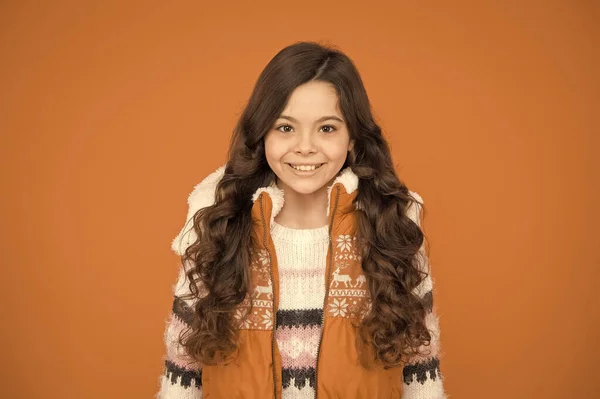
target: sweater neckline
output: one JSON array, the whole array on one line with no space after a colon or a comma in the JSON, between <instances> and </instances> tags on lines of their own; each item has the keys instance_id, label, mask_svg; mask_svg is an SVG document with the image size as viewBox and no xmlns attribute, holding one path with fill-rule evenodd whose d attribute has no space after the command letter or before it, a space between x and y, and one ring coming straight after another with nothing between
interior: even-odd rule
<instances>
[{"instance_id":1,"label":"sweater neckline","mask_svg":"<svg viewBox=\"0 0 600 399\"><path fill-rule=\"evenodd\" d=\"M306 229L291 228L282 225L272 220L271 225L271 234L274 238L287 241L302 242L315 242L324 241L329 239L329 230L327 225L321 227Z\"/></svg>"}]
</instances>

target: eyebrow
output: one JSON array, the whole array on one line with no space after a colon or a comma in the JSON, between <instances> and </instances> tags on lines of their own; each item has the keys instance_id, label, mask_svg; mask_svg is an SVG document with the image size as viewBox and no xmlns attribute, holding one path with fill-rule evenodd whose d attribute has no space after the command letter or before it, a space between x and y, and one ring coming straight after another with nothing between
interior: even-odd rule
<instances>
[{"instance_id":1,"label":"eyebrow","mask_svg":"<svg viewBox=\"0 0 600 399\"><path fill-rule=\"evenodd\" d=\"M320 118L315 121L317 122L321 122L327 120L335 120L344 123L344 121L340 118L334 115L328 115ZM288 120L295 123L300 123L298 120L290 116L286 115L280 115L280 117L279 118Z\"/></svg>"}]
</instances>

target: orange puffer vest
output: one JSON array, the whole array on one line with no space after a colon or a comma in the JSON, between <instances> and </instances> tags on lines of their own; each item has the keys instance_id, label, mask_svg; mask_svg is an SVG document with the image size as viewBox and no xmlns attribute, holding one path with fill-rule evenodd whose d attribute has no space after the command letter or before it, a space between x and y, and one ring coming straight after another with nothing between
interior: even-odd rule
<instances>
[{"instance_id":1,"label":"orange puffer vest","mask_svg":"<svg viewBox=\"0 0 600 399\"><path fill-rule=\"evenodd\" d=\"M380 365L376 364L369 368L364 367L359 360L360 351L355 343L356 326L371 306L365 276L362 271L360 253L357 243L357 225L353 201L357 195L358 177L347 167L337 177L328 189L329 247L327 257L326 273L323 277L327 286L323 307L322 333L318 347L315 390L317 399L350 398L400 398L402 389L402 366L386 370ZM253 249L251 263L251 282L246 299L238 306L235 316L239 326L239 349L225 365L204 365L202 369L202 389L204 398L236 398L279 399L282 395L282 372L281 361L275 337L275 316L278 310L279 282L277 257L273 241L270 234L272 221L283 206L283 192L275 185L258 189L253 196L252 217L252 237L259 247ZM179 253L195 239L194 231L182 232L174 242L174 249ZM417 215L416 208L411 206L407 212L416 221ZM211 179L218 179L223 172L222 166ZM415 198L420 199L417 193L410 192Z\"/></svg>"}]
</instances>

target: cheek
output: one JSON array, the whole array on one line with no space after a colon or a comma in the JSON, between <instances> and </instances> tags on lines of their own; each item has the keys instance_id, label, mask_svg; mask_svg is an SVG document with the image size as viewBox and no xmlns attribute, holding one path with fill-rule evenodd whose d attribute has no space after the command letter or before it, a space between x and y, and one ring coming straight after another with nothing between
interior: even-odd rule
<instances>
[{"instance_id":1,"label":"cheek","mask_svg":"<svg viewBox=\"0 0 600 399\"><path fill-rule=\"evenodd\" d=\"M273 147L273 142L270 140L265 140L265 156L269 161L275 158L276 156L276 150L274 146Z\"/></svg>"},{"instance_id":2,"label":"cheek","mask_svg":"<svg viewBox=\"0 0 600 399\"><path fill-rule=\"evenodd\" d=\"M337 144L333 145L323 146L325 155L326 154L327 158L333 161L337 161L342 162L344 161L348 153L348 142L337 143Z\"/></svg>"},{"instance_id":3,"label":"cheek","mask_svg":"<svg viewBox=\"0 0 600 399\"><path fill-rule=\"evenodd\" d=\"M265 155L268 160L272 160L276 161L282 157L285 153L285 149L281 142L276 139L267 137L265 139Z\"/></svg>"}]
</instances>

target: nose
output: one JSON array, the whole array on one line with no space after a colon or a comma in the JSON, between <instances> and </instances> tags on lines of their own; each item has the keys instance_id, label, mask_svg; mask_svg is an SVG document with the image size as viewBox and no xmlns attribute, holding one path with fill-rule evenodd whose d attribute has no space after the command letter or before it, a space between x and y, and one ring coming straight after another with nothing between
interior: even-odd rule
<instances>
[{"instance_id":1,"label":"nose","mask_svg":"<svg viewBox=\"0 0 600 399\"><path fill-rule=\"evenodd\" d=\"M298 135L298 139L295 146L295 153L305 155L311 154L317 152L314 144L312 135L309 132Z\"/></svg>"}]
</instances>

